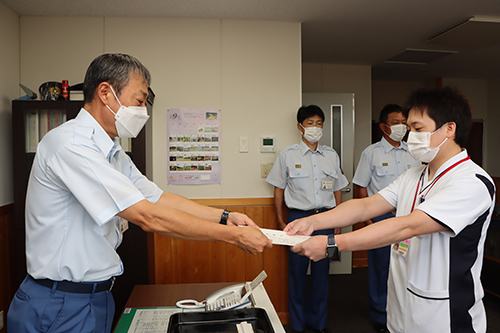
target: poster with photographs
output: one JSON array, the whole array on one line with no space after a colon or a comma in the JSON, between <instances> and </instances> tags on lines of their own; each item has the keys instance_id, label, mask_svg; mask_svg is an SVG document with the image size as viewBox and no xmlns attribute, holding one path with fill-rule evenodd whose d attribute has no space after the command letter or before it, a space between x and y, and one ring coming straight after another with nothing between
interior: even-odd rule
<instances>
[{"instance_id":1,"label":"poster with photographs","mask_svg":"<svg viewBox=\"0 0 500 333\"><path fill-rule=\"evenodd\" d=\"M220 109L167 109L167 120L168 148L167 152L168 160L167 180L168 184L180 185L220 184L221 180L220 147L220 130L221 124L220 113Z\"/></svg>"}]
</instances>

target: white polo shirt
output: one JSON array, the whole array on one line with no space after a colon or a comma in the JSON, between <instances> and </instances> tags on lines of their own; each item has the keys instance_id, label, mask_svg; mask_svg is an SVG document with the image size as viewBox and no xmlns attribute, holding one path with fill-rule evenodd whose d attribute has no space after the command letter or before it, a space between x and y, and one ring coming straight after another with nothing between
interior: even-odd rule
<instances>
[{"instance_id":1,"label":"white polo shirt","mask_svg":"<svg viewBox=\"0 0 500 333\"><path fill-rule=\"evenodd\" d=\"M123 272L122 263L116 251L122 240L119 218L115 215L145 198L154 203L159 199L163 191L141 174L117 141L113 141L91 115L83 108L74 120L69 121L49 132L39 144L37 150L29 180L26 201L26 249L28 273L35 278L47 278L58 281L67 280L76 282L87 281L102 281Z\"/></svg>"},{"instance_id":2,"label":"white polo shirt","mask_svg":"<svg viewBox=\"0 0 500 333\"><path fill-rule=\"evenodd\" d=\"M402 141L397 149L389 143L383 136L380 141L367 147L362 153L352 182L359 186L367 188L368 196L375 194L388 185L410 168L422 165L409 154L406 142Z\"/></svg>"},{"instance_id":3,"label":"white polo shirt","mask_svg":"<svg viewBox=\"0 0 500 333\"><path fill-rule=\"evenodd\" d=\"M447 227L448 231L424 235L412 238L406 258L395 251L391 251L387 309L389 330L393 333L400 332L486 332L486 317L482 299L484 294L480 280L485 239L495 202L495 188L492 180L486 172L470 160L466 160L445 173L441 178L433 183L427 179L427 171L423 176L423 183L419 187L415 208L424 212L437 222ZM405 216L411 212L418 184L425 166L409 170L386 188L379 192L390 204L397 208L396 216ZM436 173L434 180L446 169L468 157L465 150L443 164ZM421 202L421 196L425 196L425 201Z\"/></svg>"},{"instance_id":4,"label":"white polo shirt","mask_svg":"<svg viewBox=\"0 0 500 333\"><path fill-rule=\"evenodd\" d=\"M339 157L335 150L327 146L319 145L314 153L302 140L300 143L287 147L280 152L266 180L269 183L274 186L285 190L284 193L286 206L292 209L309 210L319 208L334 208L337 204L333 192L340 190L349 184L341 170Z\"/></svg>"}]
</instances>

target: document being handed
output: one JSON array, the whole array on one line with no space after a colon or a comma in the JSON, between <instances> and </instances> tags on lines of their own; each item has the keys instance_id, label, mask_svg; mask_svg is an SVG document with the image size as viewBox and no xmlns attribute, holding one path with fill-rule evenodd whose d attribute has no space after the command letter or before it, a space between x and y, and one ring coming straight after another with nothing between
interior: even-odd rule
<instances>
[{"instance_id":1,"label":"document being handed","mask_svg":"<svg viewBox=\"0 0 500 333\"><path fill-rule=\"evenodd\" d=\"M272 244L276 245L280 245L293 246L297 244L301 243L310 238L310 236L295 235L291 236L287 235L286 232L279 230L275 230L262 228L260 229L271 241L272 239Z\"/></svg>"}]
</instances>

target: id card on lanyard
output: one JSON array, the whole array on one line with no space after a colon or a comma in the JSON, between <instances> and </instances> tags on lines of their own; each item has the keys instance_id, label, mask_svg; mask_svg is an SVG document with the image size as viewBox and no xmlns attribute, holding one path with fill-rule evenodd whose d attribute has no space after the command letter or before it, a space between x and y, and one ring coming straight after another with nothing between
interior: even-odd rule
<instances>
[{"instance_id":1,"label":"id card on lanyard","mask_svg":"<svg viewBox=\"0 0 500 333\"><path fill-rule=\"evenodd\" d=\"M465 161L470 160L469 155L467 157L459 161L452 165L442 172L429 184L420 191L419 192L420 185L423 181L424 175L426 171L428 166L425 167L419 179L410 213L410 214L414 211L416 203L417 197L420 194L419 204L425 202L425 198L432 188L442 176L443 176L452 169ZM395 244L393 249L401 256L405 257L408 252L410 245L411 240L407 239Z\"/></svg>"}]
</instances>

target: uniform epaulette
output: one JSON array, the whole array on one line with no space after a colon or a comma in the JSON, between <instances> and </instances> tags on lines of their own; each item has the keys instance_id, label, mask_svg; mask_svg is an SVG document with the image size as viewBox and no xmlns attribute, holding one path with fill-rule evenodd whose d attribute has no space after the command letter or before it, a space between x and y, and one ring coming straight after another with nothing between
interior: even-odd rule
<instances>
[{"instance_id":1,"label":"uniform epaulette","mask_svg":"<svg viewBox=\"0 0 500 333\"><path fill-rule=\"evenodd\" d=\"M296 150L300 148L299 145L300 144L295 144L288 146L283 149L282 152L285 152L291 150Z\"/></svg>"}]
</instances>

